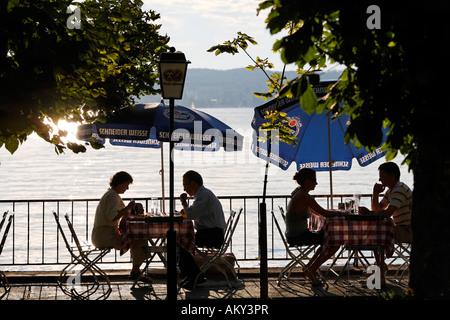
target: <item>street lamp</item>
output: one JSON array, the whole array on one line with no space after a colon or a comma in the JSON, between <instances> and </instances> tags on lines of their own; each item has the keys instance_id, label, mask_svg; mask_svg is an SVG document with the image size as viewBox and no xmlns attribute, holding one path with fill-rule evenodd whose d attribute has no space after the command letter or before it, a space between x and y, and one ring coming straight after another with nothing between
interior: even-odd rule
<instances>
[{"instance_id":1,"label":"street lamp","mask_svg":"<svg viewBox=\"0 0 450 320\"><path fill-rule=\"evenodd\" d=\"M165 99L171 99L172 102L175 99L182 99L182 97L184 86L187 68L187 66L190 62L186 60L185 55L180 52L175 52L175 48L171 46L170 52L166 52L161 54L161 59L159 63L160 84L162 93L162 97Z\"/></svg>"},{"instance_id":2,"label":"street lamp","mask_svg":"<svg viewBox=\"0 0 450 320\"><path fill-rule=\"evenodd\" d=\"M167 233L167 245L168 249L167 266L167 300L176 300L177 296L177 289L176 250L176 231L174 227L174 170L173 153L174 143L172 139L172 134L174 130L174 100L182 98L187 68L187 66L190 62L186 60L185 55L180 52L175 52L175 48L171 47L169 52L162 53L159 63L160 84L162 97L170 101L170 153L170 194L169 198L170 222L170 227Z\"/></svg>"}]
</instances>

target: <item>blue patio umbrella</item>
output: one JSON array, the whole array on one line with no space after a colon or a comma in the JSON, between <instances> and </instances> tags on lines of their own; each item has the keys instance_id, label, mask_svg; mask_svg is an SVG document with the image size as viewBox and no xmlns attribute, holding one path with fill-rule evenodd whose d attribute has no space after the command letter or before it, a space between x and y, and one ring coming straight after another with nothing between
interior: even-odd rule
<instances>
[{"instance_id":1,"label":"blue patio umbrella","mask_svg":"<svg viewBox=\"0 0 450 320\"><path fill-rule=\"evenodd\" d=\"M100 122L79 126L78 131L78 139L83 140L89 139L93 136L100 139L109 138L112 145L160 148L160 142L170 142L170 126L169 122L170 114L169 106L162 103L150 103L148 104L138 104L132 107L127 107L119 110L107 118L106 122ZM218 119L200 110L184 107L177 104L174 109L174 131L172 139L175 143L175 148L185 150L216 151L223 147L225 151L242 151L243 136Z\"/></svg>"},{"instance_id":2,"label":"blue patio umbrella","mask_svg":"<svg viewBox=\"0 0 450 320\"><path fill-rule=\"evenodd\" d=\"M349 123L349 116L345 115L331 121L330 116L325 113L319 114L315 112L310 115L303 110L297 100L286 98L278 98L256 107L252 124L254 130L252 148L253 154L267 161L263 192L263 200L260 204L259 230L261 263L261 296L267 296L267 252L266 209L265 199L266 195L267 175L268 164L271 163L285 170L295 161L298 169L308 167L318 171L330 171L330 179L331 209L333 206L332 170L350 170L353 158L357 158L360 165L365 166L386 154L379 149L371 153L362 148L358 149L353 143L345 144L344 136ZM264 118L267 112L275 111L284 112L289 120L292 135L296 137L296 145L287 143L273 139L263 142L258 140L260 134L266 134L259 130L262 124L270 120ZM327 86L335 82L323 82L314 89L318 99L326 93Z\"/></svg>"},{"instance_id":3,"label":"blue patio umbrella","mask_svg":"<svg viewBox=\"0 0 450 320\"><path fill-rule=\"evenodd\" d=\"M267 111L275 111L284 112L290 121L291 134L296 137L297 145L290 145L281 141L271 144L271 151L270 162L286 171L293 161L297 164L297 170L306 167L319 171L330 171L330 192L332 197L332 170L350 170L352 162L355 157L361 166L366 166L384 156L386 152L378 148L372 152L367 151L365 147L357 148L353 142L346 144L344 138L350 119L349 115L342 115L335 119L324 112L320 114L314 112L310 115L303 110L297 100L286 98L272 100L255 108L252 126L255 131L253 137L252 150L255 155L266 160L269 147L268 142L258 141L260 125L269 120L263 118ZM321 87L316 88L316 94L319 98L324 90L319 89L331 83L323 83ZM383 140L380 146L386 139L387 128L380 128L383 132Z\"/></svg>"},{"instance_id":4,"label":"blue patio umbrella","mask_svg":"<svg viewBox=\"0 0 450 320\"><path fill-rule=\"evenodd\" d=\"M163 165L163 154L160 142L170 142L170 107L162 103L150 103L148 104L138 104L132 107L126 107L119 110L107 118L105 122L96 122L92 124L79 125L77 132L77 139L86 140L93 138L103 144L107 138L112 145L153 148L161 148L161 161ZM173 139L175 143L174 148L181 150L214 151L218 151L221 147L226 151L241 151L243 144L243 136L218 119L200 110L177 105L174 108L174 128ZM163 196L164 200L164 177L163 170L161 170Z\"/></svg>"}]
</instances>

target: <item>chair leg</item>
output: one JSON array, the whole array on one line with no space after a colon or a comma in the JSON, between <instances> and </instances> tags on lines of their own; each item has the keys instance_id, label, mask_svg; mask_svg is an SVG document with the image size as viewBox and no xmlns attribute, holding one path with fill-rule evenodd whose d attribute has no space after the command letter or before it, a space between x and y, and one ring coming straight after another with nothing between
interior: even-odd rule
<instances>
[{"instance_id":1,"label":"chair leg","mask_svg":"<svg viewBox=\"0 0 450 320\"><path fill-rule=\"evenodd\" d=\"M298 265L305 269L306 265L303 261L303 260L307 259L308 255L313 251L315 247L311 246L312 247L308 247L304 250L301 250L300 255L299 253L296 257L293 252L289 251L288 253L289 253L292 259L291 260L281 271L278 277L277 284L278 285L280 285L282 279L284 278L289 279L293 268Z\"/></svg>"},{"instance_id":2,"label":"chair leg","mask_svg":"<svg viewBox=\"0 0 450 320\"><path fill-rule=\"evenodd\" d=\"M196 287L198 279L200 275L205 273L210 267L214 265L224 276L226 280L229 287L232 288L232 285L230 281L227 273L225 269L216 263L214 263L218 260L219 260L230 270L233 276L234 280L237 280L238 278L233 266L227 261L219 256L218 258L213 261L205 256L201 253L199 254L207 261L200 267L200 271L197 275L194 281L194 288Z\"/></svg>"},{"instance_id":3,"label":"chair leg","mask_svg":"<svg viewBox=\"0 0 450 320\"><path fill-rule=\"evenodd\" d=\"M325 276L329 276L328 275L330 271L334 273L337 276L339 276L338 273L337 273L332 269L335 264L339 258L345 250L345 249L343 246L342 248L337 255L336 254L330 266L325 274Z\"/></svg>"},{"instance_id":4,"label":"chair leg","mask_svg":"<svg viewBox=\"0 0 450 320\"><path fill-rule=\"evenodd\" d=\"M133 283L131 287L131 289L134 289L138 283L139 281L143 276L148 277L149 273L148 270L149 266L152 261L152 259L148 260L147 260L145 265L144 267L137 278L133 281ZM145 272L145 276L144 274Z\"/></svg>"},{"instance_id":5,"label":"chair leg","mask_svg":"<svg viewBox=\"0 0 450 320\"><path fill-rule=\"evenodd\" d=\"M3 292L0 295L0 299L2 299L5 295L9 293L11 287L10 286L6 276L3 271L0 271L0 287L3 288Z\"/></svg>"},{"instance_id":6,"label":"chair leg","mask_svg":"<svg viewBox=\"0 0 450 320\"><path fill-rule=\"evenodd\" d=\"M405 273L405 272L409 270L409 258L410 252L408 247L405 247L401 245L399 245L395 250L400 257L404 262L398 267L394 276L394 279L400 283L402 280ZM405 255L407 254L408 256Z\"/></svg>"},{"instance_id":7,"label":"chair leg","mask_svg":"<svg viewBox=\"0 0 450 320\"><path fill-rule=\"evenodd\" d=\"M58 285L62 291L73 299L80 300L89 300L91 296L93 296L101 286L100 278L106 282L107 289L95 299L97 300L102 299L107 299L112 291L111 284L109 279L105 272L95 265L95 262L99 261L107 252L105 252L100 254L92 261L84 257L70 263L61 271L58 281ZM81 278L84 276L92 277L92 283L86 285L86 289L79 291L76 286L80 287ZM77 272L75 269L76 265L82 266L82 269Z\"/></svg>"},{"instance_id":8,"label":"chair leg","mask_svg":"<svg viewBox=\"0 0 450 320\"><path fill-rule=\"evenodd\" d=\"M354 256L356 252L357 251L351 250L351 253L349 249L349 255L346 261L346 262L340 271L338 275L336 280L333 282L336 283L339 281L344 270L347 269L347 278L349 283L350 276L350 272L349 263L350 261ZM344 247L342 251L341 249L341 254L345 249ZM336 256L335 260L339 257L339 256L340 255Z\"/></svg>"}]
</instances>

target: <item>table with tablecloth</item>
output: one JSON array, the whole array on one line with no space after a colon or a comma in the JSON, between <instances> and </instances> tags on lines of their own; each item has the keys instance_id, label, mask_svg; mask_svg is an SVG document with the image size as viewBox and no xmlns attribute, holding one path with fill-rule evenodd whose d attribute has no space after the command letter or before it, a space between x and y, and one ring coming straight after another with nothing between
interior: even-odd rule
<instances>
[{"instance_id":1,"label":"table with tablecloth","mask_svg":"<svg viewBox=\"0 0 450 320\"><path fill-rule=\"evenodd\" d=\"M164 219L161 217L137 217L129 216L122 225L122 241L120 255L122 255L128 251L133 240L140 239L152 239L157 238L161 239L166 238L166 234L170 227L169 218ZM177 241L180 246L189 252L194 253L195 249L195 235L192 221L180 217L176 217L176 222L173 224L177 234Z\"/></svg>"},{"instance_id":2,"label":"table with tablecloth","mask_svg":"<svg viewBox=\"0 0 450 320\"><path fill-rule=\"evenodd\" d=\"M326 248L344 245L379 245L383 246L385 254L387 258L391 257L394 251L394 244L395 240L394 233L394 226L392 218L384 218L380 220L369 217L360 216L352 217L351 215L344 217L330 217L325 220L322 230L324 231L324 236L323 247Z\"/></svg>"}]
</instances>

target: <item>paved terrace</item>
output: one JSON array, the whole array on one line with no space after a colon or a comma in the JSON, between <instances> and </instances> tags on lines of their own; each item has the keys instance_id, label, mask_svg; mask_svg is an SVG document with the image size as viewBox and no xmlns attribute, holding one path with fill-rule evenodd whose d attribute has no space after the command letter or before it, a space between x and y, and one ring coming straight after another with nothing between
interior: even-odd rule
<instances>
[{"instance_id":1,"label":"paved terrace","mask_svg":"<svg viewBox=\"0 0 450 320\"><path fill-rule=\"evenodd\" d=\"M350 273L349 278L345 271L338 282L336 276L327 275L325 284L321 286L312 286L310 281L306 280L301 270L294 270L289 280L282 280L279 286L277 282L278 275L281 268L269 268L268 298L273 300L282 299L315 299L338 300L355 298L360 299L390 299L406 295L408 289L407 282L407 277L399 281L394 278L394 269L388 272L385 285L379 290L367 288L366 284L368 275L357 272ZM260 299L260 290L259 269L240 269L239 280L232 282L233 287L229 288L222 275L208 275L208 281L193 290L180 289L177 300L184 301L215 300L229 299L234 301L238 299ZM44 300L49 301L60 300L71 300L57 285L58 272L5 272L11 287L10 292L4 296L2 300ZM127 271L108 271L112 286L112 291L107 300L148 300L165 301L167 292L165 274L160 272L152 273L153 281L152 285L142 284L132 289L132 282L127 277Z\"/></svg>"}]
</instances>

